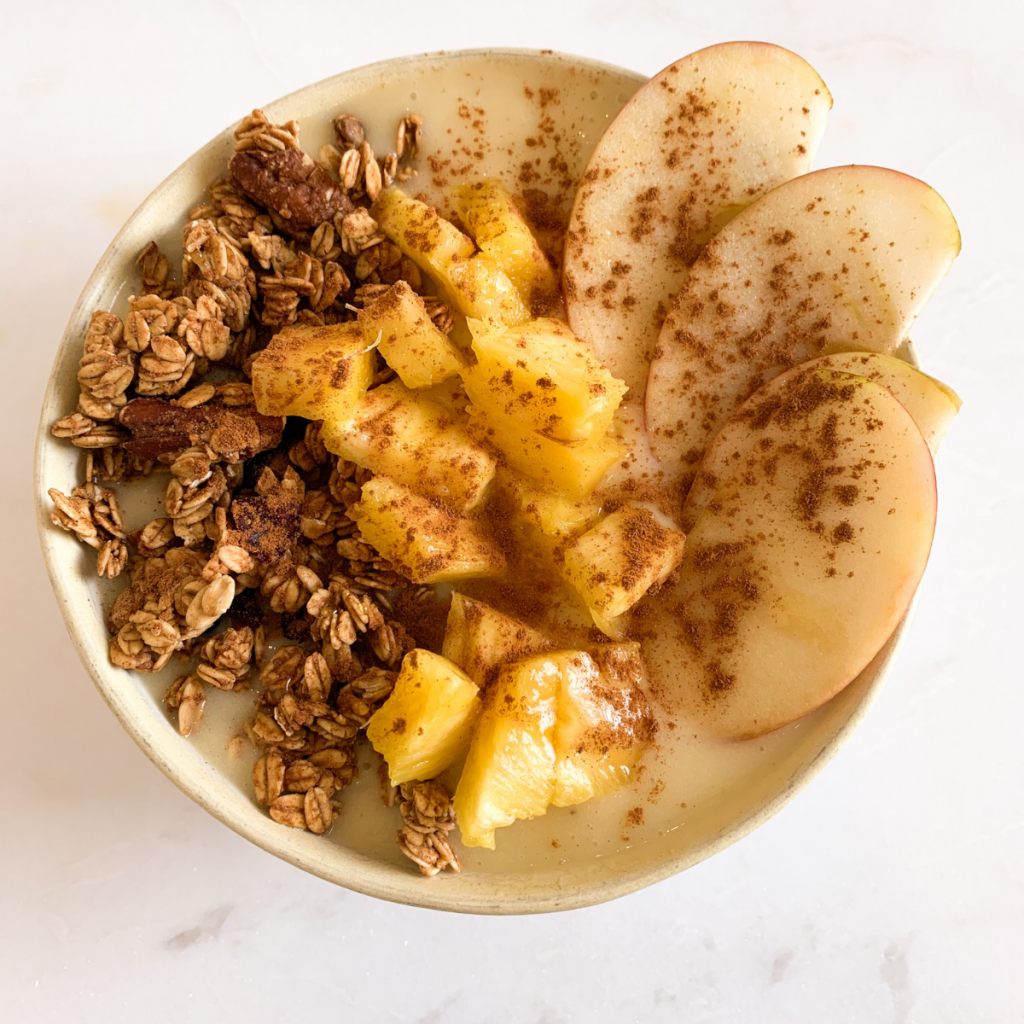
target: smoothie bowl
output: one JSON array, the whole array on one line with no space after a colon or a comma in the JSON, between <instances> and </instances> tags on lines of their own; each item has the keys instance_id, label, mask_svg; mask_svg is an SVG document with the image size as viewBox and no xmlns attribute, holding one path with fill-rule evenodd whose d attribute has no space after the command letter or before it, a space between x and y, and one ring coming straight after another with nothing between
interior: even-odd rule
<instances>
[{"instance_id":1,"label":"smoothie bowl","mask_svg":"<svg viewBox=\"0 0 1024 1024\"><path fill-rule=\"evenodd\" d=\"M920 181L874 167L808 171L832 99L816 74L792 53L762 44L729 44L682 59L653 80L589 60L536 51L470 51L395 60L338 75L256 111L190 158L142 204L106 252L71 315L44 400L35 464L41 541L54 590L83 663L126 730L174 783L238 834L299 867L345 887L398 902L461 912L524 913L583 907L631 892L693 865L765 822L829 760L866 711L896 653L935 524L933 451L960 403L949 389L916 371L908 328L955 255L960 240L944 203Z\"/></svg>"}]
</instances>

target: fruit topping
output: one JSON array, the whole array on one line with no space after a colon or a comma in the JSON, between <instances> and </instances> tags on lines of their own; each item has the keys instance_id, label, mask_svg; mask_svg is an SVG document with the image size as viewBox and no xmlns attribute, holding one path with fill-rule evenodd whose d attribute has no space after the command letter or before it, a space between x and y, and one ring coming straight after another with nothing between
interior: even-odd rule
<instances>
[{"instance_id":1,"label":"fruit topping","mask_svg":"<svg viewBox=\"0 0 1024 1024\"><path fill-rule=\"evenodd\" d=\"M464 368L465 360L461 353L433 323L422 300L405 281L399 281L357 314L358 321L367 341L372 344L379 341L378 350L403 383L410 389L425 388L438 384L458 374Z\"/></svg>"},{"instance_id":2,"label":"fruit topping","mask_svg":"<svg viewBox=\"0 0 1024 1024\"><path fill-rule=\"evenodd\" d=\"M596 356L629 385L632 402L642 402L648 366L669 303L708 240L733 217L765 192L809 170L833 100L819 75L802 58L780 47L758 42L729 42L704 49L678 60L644 84L611 123L593 153L576 194L565 246L563 279L568 320L574 331L593 343Z\"/></svg>"},{"instance_id":3,"label":"fruit topping","mask_svg":"<svg viewBox=\"0 0 1024 1024\"><path fill-rule=\"evenodd\" d=\"M322 432L323 442L327 449L371 471L389 476L422 496L440 500L460 512L466 512L480 504L494 475L496 461L470 434L466 424L444 407L395 380L372 389L341 418L325 421Z\"/></svg>"},{"instance_id":4,"label":"fruit topping","mask_svg":"<svg viewBox=\"0 0 1024 1024\"><path fill-rule=\"evenodd\" d=\"M667 478L679 480L683 495L709 442L736 408L767 381L792 365L832 352L853 349L892 354L907 335L912 324L959 252L960 236L948 207L932 188L910 176L878 167L855 166L824 169L796 178L768 193L734 218L705 248L676 299L661 331L646 390L646 422L650 443Z\"/></svg>"},{"instance_id":5,"label":"fruit topping","mask_svg":"<svg viewBox=\"0 0 1024 1024\"><path fill-rule=\"evenodd\" d=\"M459 514L439 500L423 497L396 481L384 476L376 476L362 485L361 500L347 510L349 517L359 524L362 536L411 580L423 584L502 575L506 568L505 555L493 540L486 522Z\"/></svg>"},{"instance_id":6,"label":"fruit topping","mask_svg":"<svg viewBox=\"0 0 1024 1024\"><path fill-rule=\"evenodd\" d=\"M487 693L453 802L465 845L495 848L494 829L546 813L548 805L567 806L609 793L626 783L653 734L653 719L642 686L645 674L638 644L613 644L599 648L593 654L578 650L542 654L503 667Z\"/></svg>"},{"instance_id":7,"label":"fruit topping","mask_svg":"<svg viewBox=\"0 0 1024 1024\"><path fill-rule=\"evenodd\" d=\"M563 322L548 317L509 328L495 328L477 321L469 321L476 363L462 371L463 384L472 402L486 413L492 409L552 440L571 445L583 444L606 433L626 388L595 359L588 344L575 336Z\"/></svg>"},{"instance_id":8,"label":"fruit topping","mask_svg":"<svg viewBox=\"0 0 1024 1024\"><path fill-rule=\"evenodd\" d=\"M716 735L740 739L769 732L811 711L847 685L878 652L908 608L927 562L935 523L936 491L931 453L916 423L889 391L864 378L811 365L799 374L776 378L735 413L737 448L750 454L729 467L689 533L677 583L660 595L681 681L679 697L686 714Z\"/></svg>"},{"instance_id":9,"label":"fruit topping","mask_svg":"<svg viewBox=\"0 0 1024 1024\"><path fill-rule=\"evenodd\" d=\"M406 654L392 693L384 704L374 715L367 728L367 736L377 752L384 756L392 786L415 780L429 780L463 759L468 751L473 727L480 710L478 687L461 669L446 658L426 650L416 649Z\"/></svg>"},{"instance_id":10,"label":"fruit topping","mask_svg":"<svg viewBox=\"0 0 1024 1024\"><path fill-rule=\"evenodd\" d=\"M551 644L542 633L486 604L456 592L452 596L443 643L442 654L459 666L482 688L489 687L501 666L550 648Z\"/></svg>"},{"instance_id":11,"label":"fruit topping","mask_svg":"<svg viewBox=\"0 0 1024 1024\"><path fill-rule=\"evenodd\" d=\"M596 625L608 636L620 637L624 626L623 615L649 591L663 583L682 560L686 537L682 533L660 522L658 514L645 507L626 505L602 520L594 527L570 543L564 553L564 575L583 599Z\"/></svg>"},{"instance_id":12,"label":"fruit topping","mask_svg":"<svg viewBox=\"0 0 1024 1024\"><path fill-rule=\"evenodd\" d=\"M343 323L324 326L297 325L284 328L274 336L267 348L257 354L252 363L253 391L257 408L264 414L300 416L316 420L340 418L365 395L374 378L375 358L372 345L368 345L359 324Z\"/></svg>"},{"instance_id":13,"label":"fruit topping","mask_svg":"<svg viewBox=\"0 0 1024 1024\"><path fill-rule=\"evenodd\" d=\"M492 259L508 277L530 310L537 316L561 306L558 277L548 258L538 244L511 194L497 178L483 178L459 186L452 192L459 218L483 253Z\"/></svg>"}]
</instances>

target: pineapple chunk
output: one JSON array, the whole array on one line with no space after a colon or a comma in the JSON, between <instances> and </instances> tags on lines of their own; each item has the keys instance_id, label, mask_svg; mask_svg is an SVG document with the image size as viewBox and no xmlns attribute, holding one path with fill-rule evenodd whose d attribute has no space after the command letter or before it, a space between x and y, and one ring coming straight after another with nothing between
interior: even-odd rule
<instances>
[{"instance_id":1,"label":"pineapple chunk","mask_svg":"<svg viewBox=\"0 0 1024 1024\"><path fill-rule=\"evenodd\" d=\"M441 654L461 668L482 688L486 688L495 678L501 666L545 650L550 646L543 634L523 623L485 604L458 593L453 593Z\"/></svg>"},{"instance_id":2,"label":"pineapple chunk","mask_svg":"<svg viewBox=\"0 0 1024 1024\"><path fill-rule=\"evenodd\" d=\"M548 491L568 495L574 502L584 499L594 490L610 466L627 455L627 448L611 437L599 436L583 445L572 446L555 441L525 427L515 419L493 408L483 410L476 406L470 406L468 411L470 435L495 447L503 456L510 467Z\"/></svg>"},{"instance_id":3,"label":"pineapple chunk","mask_svg":"<svg viewBox=\"0 0 1024 1024\"><path fill-rule=\"evenodd\" d=\"M410 197L398 188L389 188L381 193L372 208L371 215L377 220L379 228L411 259L426 272L442 281L446 281L448 269L453 262L467 260L477 251L474 242L440 215L436 209Z\"/></svg>"},{"instance_id":4,"label":"pineapple chunk","mask_svg":"<svg viewBox=\"0 0 1024 1024\"><path fill-rule=\"evenodd\" d=\"M523 519L546 540L552 541L556 546L584 532L597 522L601 515L601 504L592 500L574 501L562 494L550 493L522 480L513 480L504 485Z\"/></svg>"},{"instance_id":5,"label":"pineapple chunk","mask_svg":"<svg viewBox=\"0 0 1024 1024\"><path fill-rule=\"evenodd\" d=\"M472 336L465 317L456 311L452 316L452 325L447 335L449 339L463 355L467 362L472 355Z\"/></svg>"},{"instance_id":6,"label":"pineapple chunk","mask_svg":"<svg viewBox=\"0 0 1024 1024\"><path fill-rule=\"evenodd\" d=\"M464 262L455 262L448 268L448 284L449 296L454 306L465 316L501 326L513 326L529 321L530 312L514 285L497 263L485 254L479 253Z\"/></svg>"},{"instance_id":7,"label":"pineapple chunk","mask_svg":"<svg viewBox=\"0 0 1024 1024\"><path fill-rule=\"evenodd\" d=\"M651 587L664 581L682 560L686 535L660 523L651 510L640 506L627 505L605 518L595 527L572 542L565 551L563 573L585 602L596 625L608 636L619 637L624 623L621 618Z\"/></svg>"},{"instance_id":8,"label":"pineapple chunk","mask_svg":"<svg viewBox=\"0 0 1024 1024\"><path fill-rule=\"evenodd\" d=\"M358 523L363 538L377 549L383 557L395 564L414 582L422 584L501 575L506 569L505 557L479 521L460 515L439 501L420 496L398 482L378 475L362 485L360 501L348 509L348 516Z\"/></svg>"},{"instance_id":9,"label":"pineapple chunk","mask_svg":"<svg viewBox=\"0 0 1024 1024\"><path fill-rule=\"evenodd\" d=\"M507 189L497 179L483 178L457 187L453 193L460 218L482 251L497 262L532 310L548 309L559 301L559 280L550 262L541 249Z\"/></svg>"},{"instance_id":10,"label":"pineapple chunk","mask_svg":"<svg viewBox=\"0 0 1024 1024\"><path fill-rule=\"evenodd\" d=\"M358 313L358 321L371 341L380 332L379 352L408 388L425 388L442 382L459 373L466 363L460 352L432 322L421 299L405 281L399 281L370 305Z\"/></svg>"},{"instance_id":11,"label":"pineapple chunk","mask_svg":"<svg viewBox=\"0 0 1024 1024\"><path fill-rule=\"evenodd\" d=\"M475 244L430 206L411 198L399 189L391 188L380 194L371 211L381 230L414 262L437 280L451 304L466 316L508 324L520 323L529 318L529 312L511 281L494 260L484 254L476 254Z\"/></svg>"},{"instance_id":12,"label":"pineapple chunk","mask_svg":"<svg viewBox=\"0 0 1024 1024\"><path fill-rule=\"evenodd\" d=\"M415 649L406 655L391 695L369 721L366 732L373 747L386 761L392 785L434 778L444 770L464 758L469 748L474 725L481 708L477 685L457 666L447 659L427 650Z\"/></svg>"},{"instance_id":13,"label":"pineapple chunk","mask_svg":"<svg viewBox=\"0 0 1024 1024\"><path fill-rule=\"evenodd\" d=\"M464 845L495 849L494 830L514 822L544 814L555 792L555 753L551 737L555 726L559 665L543 655L503 667L487 693L453 802Z\"/></svg>"},{"instance_id":14,"label":"pineapple chunk","mask_svg":"<svg viewBox=\"0 0 1024 1024\"><path fill-rule=\"evenodd\" d=\"M574 444L584 443L606 432L627 388L594 357L587 343L576 337L566 324L551 318L544 318L506 329L469 321L477 363L463 370L463 384L472 401L482 408L493 408L553 440Z\"/></svg>"},{"instance_id":15,"label":"pineapple chunk","mask_svg":"<svg viewBox=\"0 0 1024 1024\"><path fill-rule=\"evenodd\" d=\"M374 362L373 345L368 345L358 324L345 323L325 326L288 326L274 336L267 348L257 354L252 363L252 386L257 411L265 415L294 415L314 419L342 418L364 396L373 380Z\"/></svg>"},{"instance_id":16,"label":"pineapple chunk","mask_svg":"<svg viewBox=\"0 0 1024 1024\"><path fill-rule=\"evenodd\" d=\"M391 477L424 496L441 500L459 512L469 511L480 503L495 473L495 461L469 434L465 422L455 417L443 407L410 390L398 380L373 388L342 418L325 421L321 436L327 449L360 466Z\"/></svg>"},{"instance_id":17,"label":"pineapple chunk","mask_svg":"<svg viewBox=\"0 0 1024 1024\"><path fill-rule=\"evenodd\" d=\"M455 376L429 388L422 389L420 393L424 398L441 406L448 411L450 415L465 424L469 401L462 386L461 377Z\"/></svg>"},{"instance_id":18,"label":"pineapple chunk","mask_svg":"<svg viewBox=\"0 0 1024 1024\"><path fill-rule=\"evenodd\" d=\"M653 718L641 684L646 676L638 643L604 645L591 654L580 652L565 652L550 656L561 664L556 723L552 738L556 759L556 781L552 802L554 806L565 807L610 793L627 783L653 733Z\"/></svg>"}]
</instances>

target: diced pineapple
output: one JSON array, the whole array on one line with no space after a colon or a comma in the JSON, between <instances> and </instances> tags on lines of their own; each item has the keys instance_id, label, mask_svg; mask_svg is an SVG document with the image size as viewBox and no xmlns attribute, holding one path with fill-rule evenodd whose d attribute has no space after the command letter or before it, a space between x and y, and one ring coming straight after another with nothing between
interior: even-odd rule
<instances>
[{"instance_id":1,"label":"diced pineapple","mask_svg":"<svg viewBox=\"0 0 1024 1024\"><path fill-rule=\"evenodd\" d=\"M443 656L458 665L483 689L492 682L501 666L524 658L549 648L549 644L543 634L518 620L504 614L486 604L453 592L442 649Z\"/></svg>"},{"instance_id":2,"label":"diced pineapple","mask_svg":"<svg viewBox=\"0 0 1024 1024\"><path fill-rule=\"evenodd\" d=\"M476 253L474 242L439 215L436 209L410 197L396 187L380 193L371 211L381 229L403 252L441 285L447 299L464 315L507 324L520 323L529 318L529 312L509 278L489 256Z\"/></svg>"},{"instance_id":3,"label":"diced pineapple","mask_svg":"<svg viewBox=\"0 0 1024 1024\"><path fill-rule=\"evenodd\" d=\"M546 491L523 480L513 480L503 483L506 492L510 494L521 517L546 540L558 545L584 532L597 522L601 515L601 504L592 500L575 501L564 495Z\"/></svg>"},{"instance_id":4,"label":"diced pineapple","mask_svg":"<svg viewBox=\"0 0 1024 1024\"><path fill-rule=\"evenodd\" d=\"M358 312L358 322L365 329L367 340L372 340L380 333L379 352L408 388L425 388L439 383L459 373L466 363L460 352L432 322L421 299L405 281L399 281L367 307Z\"/></svg>"},{"instance_id":5,"label":"diced pineapple","mask_svg":"<svg viewBox=\"0 0 1024 1024\"><path fill-rule=\"evenodd\" d=\"M449 339L463 355L466 360L472 357L472 336L465 317L455 310L452 316L452 326L447 335Z\"/></svg>"},{"instance_id":6,"label":"diced pineapple","mask_svg":"<svg viewBox=\"0 0 1024 1024\"><path fill-rule=\"evenodd\" d=\"M420 496L398 482L383 476L376 476L362 485L360 501L348 509L348 516L358 523L362 537L414 582L422 584L501 575L506 570L506 559L481 522L458 514L440 501Z\"/></svg>"},{"instance_id":7,"label":"diced pineapple","mask_svg":"<svg viewBox=\"0 0 1024 1024\"><path fill-rule=\"evenodd\" d=\"M551 657L561 662L556 724L552 738L556 756L556 782L552 802L556 806L568 806L610 793L627 783L653 733L653 719L642 685L646 675L638 643L604 645L591 654L580 652L565 652Z\"/></svg>"},{"instance_id":8,"label":"diced pineapple","mask_svg":"<svg viewBox=\"0 0 1024 1024\"><path fill-rule=\"evenodd\" d=\"M575 500L563 494L546 491L506 467L498 467L494 487L511 514L507 514L508 524L519 545L524 545L543 559L553 560L560 566L564 548L571 539L585 532L601 518L601 503L592 499Z\"/></svg>"},{"instance_id":9,"label":"diced pineapple","mask_svg":"<svg viewBox=\"0 0 1024 1024\"><path fill-rule=\"evenodd\" d=\"M609 637L620 636L624 623L621 618L651 587L664 581L682 560L686 535L661 523L650 509L639 506L627 505L605 518L592 529L570 543L564 554L564 575L584 600L597 626Z\"/></svg>"},{"instance_id":10,"label":"diced pineapple","mask_svg":"<svg viewBox=\"0 0 1024 1024\"><path fill-rule=\"evenodd\" d=\"M494 830L520 820L544 814L553 796L556 778L554 749L551 738L555 723L560 667L543 655L502 668L492 686L488 689L453 801L464 845L495 849Z\"/></svg>"},{"instance_id":11,"label":"diced pineapple","mask_svg":"<svg viewBox=\"0 0 1024 1024\"><path fill-rule=\"evenodd\" d=\"M272 338L267 348L257 354L252 363L252 381L255 404L259 412L265 415L294 415L314 419L325 419L344 416L365 394L374 377L373 346L367 344L361 328L354 322L323 326L298 325L284 328Z\"/></svg>"},{"instance_id":12,"label":"diced pineapple","mask_svg":"<svg viewBox=\"0 0 1024 1024\"><path fill-rule=\"evenodd\" d=\"M522 425L515 419L493 408L485 410L471 405L468 411L470 434L476 438L492 445L501 453L510 467L545 490L566 495L574 501L579 501L589 496L611 465L627 455L627 448L611 437L599 436L584 444L572 446L552 440Z\"/></svg>"},{"instance_id":13,"label":"diced pineapple","mask_svg":"<svg viewBox=\"0 0 1024 1024\"><path fill-rule=\"evenodd\" d=\"M453 261L466 260L477 251L474 242L438 213L436 209L410 197L398 188L390 188L380 193L371 210L371 215L377 220L379 228L411 259L426 272L442 281L446 280L448 268Z\"/></svg>"},{"instance_id":14,"label":"diced pineapple","mask_svg":"<svg viewBox=\"0 0 1024 1024\"><path fill-rule=\"evenodd\" d=\"M375 750L383 756L387 764L391 784L397 785L410 781L431 779L464 758L469 748L474 725L481 708L477 685L460 668L444 657L422 649L415 649L406 655L392 693L370 721L365 732Z\"/></svg>"},{"instance_id":15,"label":"diced pineapple","mask_svg":"<svg viewBox=\"0 0 1024 1024\"><path fill-rule=\"evenodd\" d=\"M512 326L529 321L530 311L508 276L492 258L481 252L463 262L453 262L448 270L449 296L454 305L463 315L500 326Z\"/></svg>"},{"instance_id":16,"label":"diced pineapple","mask_svg":"<svg viewBox=\"0 0 1024 1024\"><path fill-rule=\"evenodd\" d=\"M441 500L459 512L469 511L480 503L495 473L495 460L469 434L466 422L395 380L372 389L341 418L324 422L321 436L327 449L360 466L391 477L422 495Z\"/></svg>"},{"instance_id":17,"label":"diced pineapple","mask_svg":"<svg viewBox=\"0 0 1024 1024\"><path fill-rule=\"evenodd\" d=\"M460 219L482 251L498 263L532 310L542 311L549 309L559 299L559 281L550 261L541 249L508 190L497 179L483 178L457 187L453 193Z\"/></svg>"},{"instance_id":18,"label":"diced pineapple","mask_svg":"<svg viewBox=\"0 0 1024 1024\"><path fill-rule=\"evenodd\" d=\"M461 377L455 376L429 388L424 389L420 392L424 398L441 406L449 412L456 420L465 423L469 401L461 382Z\"/></svg>"},{"instance_id":19,"label":"diced pineapple","mask_svg":"<svg viewBox=\"0 0 1024 1024\"><path fill-rule=\"evenodd\" d=\"M472 401L482 408L495 408L525 426L555 440L578 445L606 432L627 388L594 357L587 343L576 337L566 324L548 317L504 329L469 320L477 363L462 370L464 386Z\"/></svg>"}]
</instances>

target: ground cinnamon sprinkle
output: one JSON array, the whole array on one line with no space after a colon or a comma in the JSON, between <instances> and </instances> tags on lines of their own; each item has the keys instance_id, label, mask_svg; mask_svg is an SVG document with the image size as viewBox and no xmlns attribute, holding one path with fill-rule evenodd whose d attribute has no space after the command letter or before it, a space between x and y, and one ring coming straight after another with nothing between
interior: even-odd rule
<instances>
[{"instance_id":1,"label":"ground cinnamon sprinkle","mask_svg":"<svg viewBox=\"0 0 1024 1024\"><path fill-rule=\"evenodd\" d=\"M698 582L691 593L671 610L679 642L692 652L703 681L705 701L710 705L727 699L737 680L730 669L742 641L739 630L745 614L771 596L771 589L761 570L758 553L767 532L776 546L785 539L772 531L773 514L805 525L824 544L822 573L825 579L838 579L836 548L856 541L854 522L835 514L867 499L864 485L848 481L864 480L873 462L848 456L850 423L870 424L874 415L872 403L864 396L864 384L842 373L816 368L796 373L783 385L741 407L735 418L750 431L719 480L714 472L705 470L700 484L718 489L706 508L709 514L725 524L733 519L733 494L763 481L778 489L780 474L787 473L781 490L769 491L792 503L792 509L773 509L769 496L761 521L735 522L738 541L691 545L686 556Z\"/></svg>"},{"instance_id":2,"label":"ground cinnamon sprinkle","mask_svg":"<svg viewBox=\"0 0 1024 1024\"><path fill-rule=\"evenodd\" d=\"M300 536L300 518L306 486L293 468L289 466L280 482L269 469L261 477L255 495L238 497L233 500L230 508L233 530L229 538L250 553L261 563L270 564L282 558Z\"/></svg>"},{"instance_id":3,"label":"ground cinnamon sprinkle","mask_svg":"<svg viewBox=\"0 0 1024 1024\"><path fill-rule=\"evenodd\" d=\"M665 551L670 539L669 531L659 523L649 509L639 508L629 518L623 529L624 551L626 563L621 580L621 586L629 592L642 583L644 570L649 567L653 559Z\"/></svg>"},{"instance_id":4,"label":"ground cinnamon sprinkle","mask_svg":"<svg viewBox=\"0 0 1024 1024\"><path fill-rule=\"evenodd\" d=\"M552 624L547 617L565 599L556 559L522 537L511 505L496 495L483 518L431 492L457 477L469 495L483 467L494 468L484 449L446 459L442 475L430 444L409 444L410 431L386 397L393 383L377 375L369 394L373 412L351 427L372 455L403 450L414 471L416 497L397 496L387 504L405 541L389 564L359 532L367 485L377 467L357 470L327 444L317 424L301 439L282 441L281 418L259 417L252 406L221 407L220 399L166 414L174 448L205 444L228 464L232 455L252 460L264 449L274 448L274 469L267 463L257 481L233 479L207 538L235 564L229 571L245 585L228 615L261 609L257 595L278 603L273 618L303 656L295 666L275 655L264 665L263 702L253 733L263 747L264 796L273 789L274 756L282 769L322 767L306 758L327 753L340 790L348 751L337 738L355 719L342 713L363 699L349 688L375 671L390 674L413 643L439 650L447 608L435 595L427 601L409 581L442 573L459 557L458 547L421 558L415 545L425 534L445 541L459 535L467 519L484 529L512 568L506 578L468 583L465 589L526 624L545 625L552 645L586 649L611 681L599 693L616 718L591 731L585 749L601 754L654 740L656 727L644 696L634 685L643 666L627 662L606 636L567 617ZM296 354L348 335L353 325L331 320L349 316L375 297L386 307L392 282L375 270L353 294L343 293L326 310L317 306L311 268L342 260L353 274L363 253L392 243L344 233L342 221L291 225L304 235L270 235L276 222L255 223L259 207L253 207L248 231L237 231L248 247L239 257L247 269L271 243L293 245L307 263L305 280L294 267L282 273L271 255L255 271L262 303L253 315L266 317L250 346L266 346L261 358L278 370L285 370ZM574 188L566 155L579 141L557 131L549 111L563 101L558 91L541 89L536 97L538 117L530 148L537 155L521 168L521 209L557 266ZM623 530L625 561L618 583L628 592L641 585L653 557L664 550L670 533L647 508L634 508ZM760 597L754 572L721 579L714 590L715 613L707 623L693 621L692 646L712 648L734 635L739 606ZM469 171L483 156L487 111L463 103L465 132L452 138L451 151L428 162L436 185ZM288 824L322 831L324 811L290 791L270 797L271 814ZM190 565L179 573L169 560L162 570L138 573L143 589L172 591L213 567ZM316 398L349 385L350 364L324 350ZM421 250L436 242L441 215L433 208L406 227L405 242ZM616 261L601 289L606 301L628 304L632 264ZM643 235L652 230L660 191L650 187L639 195L631 229ZM537 641L523 624L500 638L512 662L537 651ZM296 289L291 322L273 321L271 297L284 290L283 280ZM338 134L346 158L358 150L365 173L383 174L388 166ZM523 401L546 402L557 384L543 374ZM461 429L460 421L442 411L430 425L442 439ZM644 809L639 805L629 812L628 825L644 825ZM124 443L125 451L147 452L138 436ZM696 554L713 571L722 553ZM719 692L729 688L723 671L708 686ZM297 150L297 128L269 126L292 136ZM150 432L149 444L169 444L165 436ZM119 422L131 429L131 402ZM399 717L391 729L402 734L408 723ZM485 690L500 669L498 665L484 679ZM635 618L642 627L647 609L640 608ZM138 604L139 593L117 610ZM238 208L248 198L230 195ZM362 183L353 194L363 203ZM251 662L260 667L263 650Z\"/></svg>"}]
</instances>

